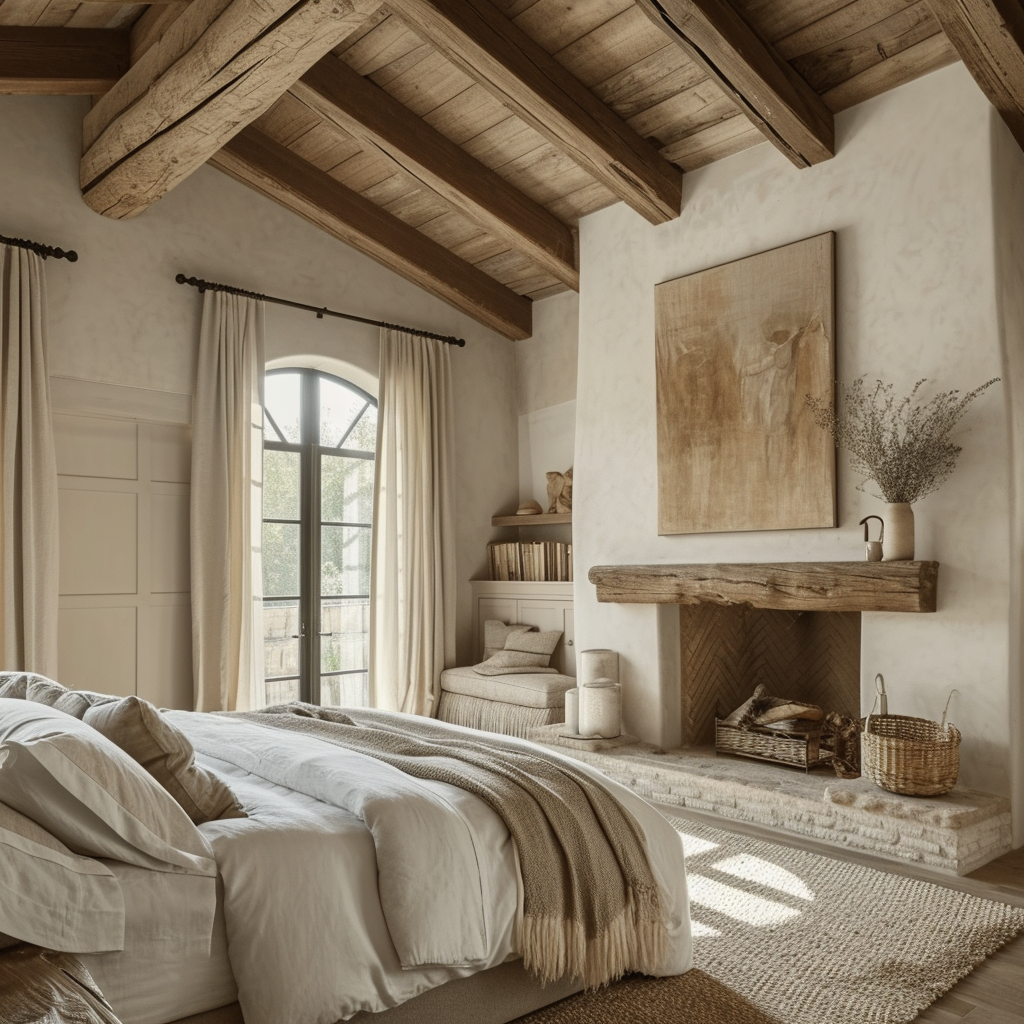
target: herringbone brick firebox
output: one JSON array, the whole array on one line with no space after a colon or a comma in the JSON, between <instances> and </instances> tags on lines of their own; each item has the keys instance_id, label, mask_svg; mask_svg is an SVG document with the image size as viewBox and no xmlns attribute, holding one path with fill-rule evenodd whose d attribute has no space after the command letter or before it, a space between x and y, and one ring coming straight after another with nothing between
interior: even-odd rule
<instances>
[{"instance_id":1,"label":"herringbone brick firebox","mask_svg":"<svg viewBox=\"0 0 1024 1024\"><path fill-rule=\"evenodd\" d=\"M861 612L795 611L757 608L746 605L699 604L680 606L682 693L682 737L684 747L714 744L716 717L724 717L747 699L758 684L763 683L770 695L807 701L854 718L860 717L860 682Z\"/></svg>"}]
</instances>

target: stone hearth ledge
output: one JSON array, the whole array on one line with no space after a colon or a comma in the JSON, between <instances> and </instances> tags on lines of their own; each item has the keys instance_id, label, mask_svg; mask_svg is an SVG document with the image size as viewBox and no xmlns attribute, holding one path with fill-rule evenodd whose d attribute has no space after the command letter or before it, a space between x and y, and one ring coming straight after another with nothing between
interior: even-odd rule
<instances>
[{"instance_id":1,"label":"stone hearth ledge","mask_svg":"<svg viewBox=\"0 0 1024 1024\"><path fill-rule=\"evenodd\" d=\"M965 875L1011 849L1010 807L1007 799L958 787L942 798L905 797L882 790L867 779L843 780L823 768L809 773L745 759L716 755L713 748L685 748L665 752L643 743L601 751L573 750L557 742L558 725L532 729L529 738L594 766L647 799L667 805L689 808L896 860L919 864L948 874Z\"/></svg>"}]
</instances>

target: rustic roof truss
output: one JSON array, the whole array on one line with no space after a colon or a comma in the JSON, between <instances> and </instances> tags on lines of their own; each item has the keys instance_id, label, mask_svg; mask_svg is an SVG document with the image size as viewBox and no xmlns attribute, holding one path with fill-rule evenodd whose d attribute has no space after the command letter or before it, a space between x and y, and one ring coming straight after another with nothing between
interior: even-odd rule
<instances>
[{"instance_id":1,"label":"rustic roof truss","mask_svg":"<svg viewBox=\"0 0 1024 1024\"><path fill-rule=\"evenodd\" d=\"M0 0L0 93L87 93L97 98L85 118L81 180L86 203L110 217L135 217L206 161L220 168L510 338L529 336L531 300L579 285L575 230L580 217L621 200L654 225L679 215L682 173L769 139L798 168L824 161L834 153L832 114L961 57L1024 145L1024 20L1018 0L576 0L393 0L384 8L375 0L174 0L146 5L66 0Z\"/></svg>"}]
</instances>

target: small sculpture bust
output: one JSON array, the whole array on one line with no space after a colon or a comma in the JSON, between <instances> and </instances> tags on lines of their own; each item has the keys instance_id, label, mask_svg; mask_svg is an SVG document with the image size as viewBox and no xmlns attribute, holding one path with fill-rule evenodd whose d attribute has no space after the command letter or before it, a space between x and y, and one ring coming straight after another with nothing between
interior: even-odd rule
<instances>
[{"instance_id":1,"label":"small sculpture bust","mask_svg":"<svg viewBox=\"0 0 1024 1024\"><path fill-rule=\"evenodd\" d=\"M570 513L572 509L572 482L573 470L571 466L565 473L553 472L547 472L547 489L549 501L548 513Z\"/></svg>"}]
</instances>

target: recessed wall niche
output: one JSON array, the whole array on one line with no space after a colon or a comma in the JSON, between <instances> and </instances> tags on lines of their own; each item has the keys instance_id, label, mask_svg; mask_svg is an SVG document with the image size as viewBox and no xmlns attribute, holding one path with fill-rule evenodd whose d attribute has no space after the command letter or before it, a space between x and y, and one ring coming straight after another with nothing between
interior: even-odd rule
<instances>
[{"instance_id":1,"label":"recessed wall niche","mask_svg":"<svg viewBox=\"0 0 1024 1024\"><path fill-rule=\"evenodd\" d=\"M755 608L743 605L723 606L707 602L694 605L680 605L682 720L683 746L713 745L715 737L715 717L724 717L745 701L760 682L771 695L806 701L853 718L860 717L860 674L861 612L787 611Z\"/></svg>"}]
</instances>

